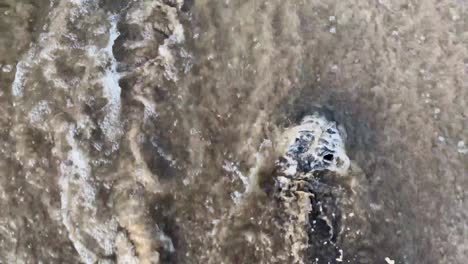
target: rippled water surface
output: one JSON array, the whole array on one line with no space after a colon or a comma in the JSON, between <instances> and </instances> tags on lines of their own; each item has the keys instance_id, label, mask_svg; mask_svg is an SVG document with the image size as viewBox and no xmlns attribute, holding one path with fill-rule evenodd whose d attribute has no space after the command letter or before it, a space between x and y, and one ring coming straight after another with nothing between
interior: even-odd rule
<instances>
[{"instance_id":1,"label":"rippled water surface","mask_svg":"<svg viewBox=\"0 0 468 264\"><path fill-rule=\"evenodd\" d=\"M432 263L468 263L468 118L468 3L464 0L378 0L309 0L0 0L0 263ZM316 172L307 159L292 170L290 164L304 148L302 143L327 138L322 132L338 138L337 152L319 153L325 163L336 162L336 170L326 166ZM301 131L303 138L287 148L304 115L319 116L323 122L318 134ZM350 163L342 170L337 156Z\"/></svg>"}]
</instances>

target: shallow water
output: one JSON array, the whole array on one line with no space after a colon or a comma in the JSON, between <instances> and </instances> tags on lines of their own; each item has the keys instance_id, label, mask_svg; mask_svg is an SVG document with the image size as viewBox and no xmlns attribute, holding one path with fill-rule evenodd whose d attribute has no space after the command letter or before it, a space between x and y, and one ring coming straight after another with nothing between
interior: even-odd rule
<instances>
[{"instance_id":1,"label":"shallow water","mask_svg":"<svg viewBox=\"0 0 468 264\"><path fill-rule=\"evenodd\" d=\"M324 1L144 0L40 0L0 0L0 263L393 263L466 263L468 259L467 150L468 138L468 18L466 1L372 1L366 0ZM297 125L303 117L316 112L338 123L345 136L346 153L352 163L346 177L325 176L316 184L326 183L331 189L315 189L315 198L300 194L284 202L275 188L278 178L275 162L284 154L281 145L286 129ZM338 215L333 245L316 243L323 240L317 204Z\"/></svg>"}]
</instances>

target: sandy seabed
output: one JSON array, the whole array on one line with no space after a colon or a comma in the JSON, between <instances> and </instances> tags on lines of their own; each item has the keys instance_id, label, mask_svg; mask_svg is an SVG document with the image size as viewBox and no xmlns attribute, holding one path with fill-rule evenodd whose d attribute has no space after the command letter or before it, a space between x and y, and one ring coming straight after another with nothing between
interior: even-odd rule
<instances>
[{"instance_id":1,"label":"sandy seabed","mask_svg":"<svg viewBox=\"0 0 468 264\"><path fill-rule=\"evenodd\" d=\"M372 263L468 263L468 147L468 3L464 0L377 1L259 0L132 0L0 0L0 263ZM345 177L319 174L312 188L296 185L280 191L278 164L282 163L284 132L300 123L302 117L315 113L335 122L342 135L350 165Z\"/></svg>"}]
</instances>

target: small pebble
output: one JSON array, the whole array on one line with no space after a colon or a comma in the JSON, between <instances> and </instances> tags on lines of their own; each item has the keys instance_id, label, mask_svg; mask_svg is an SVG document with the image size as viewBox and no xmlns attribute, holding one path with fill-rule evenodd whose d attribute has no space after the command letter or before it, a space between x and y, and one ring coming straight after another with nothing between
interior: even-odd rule
<instances>
[{"instance_id":1,"label":"small pebble","mask_svg":"<svg viewBox=\"0 0 468 264\"><path fill-rule=\"evenodd\" d=\"M2 67L2 71L6 73L8 73L12 71L12 66L10 65L5 65Z\"/></svg>"},{"instance_id":2,"label":"small pebble","mask_svg":"<svg viewBox=\"0 0 468 264\"><path fill-rule=\"evenodd\" d=\"M185 186L189 185L190 181L188 179L184 179L183 182L183 183Z\"/></svg>"},{"instance_id":3,"label":"small pebble","mask_svg":"<svg viewBox=\"0 0 468 264\"><path fill-rule=\"evenodd\" d=\"M462 154L466 154L468 153L468 149L465 145L465 142L461 140L457 143L457 148L458 152Z\"/></svg>"}]
</instances>

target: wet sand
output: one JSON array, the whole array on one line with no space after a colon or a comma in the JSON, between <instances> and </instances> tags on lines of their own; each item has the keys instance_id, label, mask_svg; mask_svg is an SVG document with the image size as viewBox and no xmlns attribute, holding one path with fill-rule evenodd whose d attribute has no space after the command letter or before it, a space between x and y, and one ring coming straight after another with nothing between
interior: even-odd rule
<instances>
[{"instance_id":1,"label":"wet sand","mask_svg":"<svg viewBox=\"0 0 468 264\"><path fill-rule=\"evenodd\" d=\"M28 1L0 0L0 263L392 263L466 263L468 259L468 175L468 44L467 1L365 1L255 1L173 0L137 1L75 0ZM339 232L332 245L312 253L308 248L317 248L318 234L310 231L318 200L295 196L288 210L274 189L278 178L275 162L283 155L281 147L284 131L298 124L304 116L317 113L337 122L346 133L345 148L352 165L346 176L329 182L339 192L324 204L340 211Z\"/></svg>"}]
</instances>

